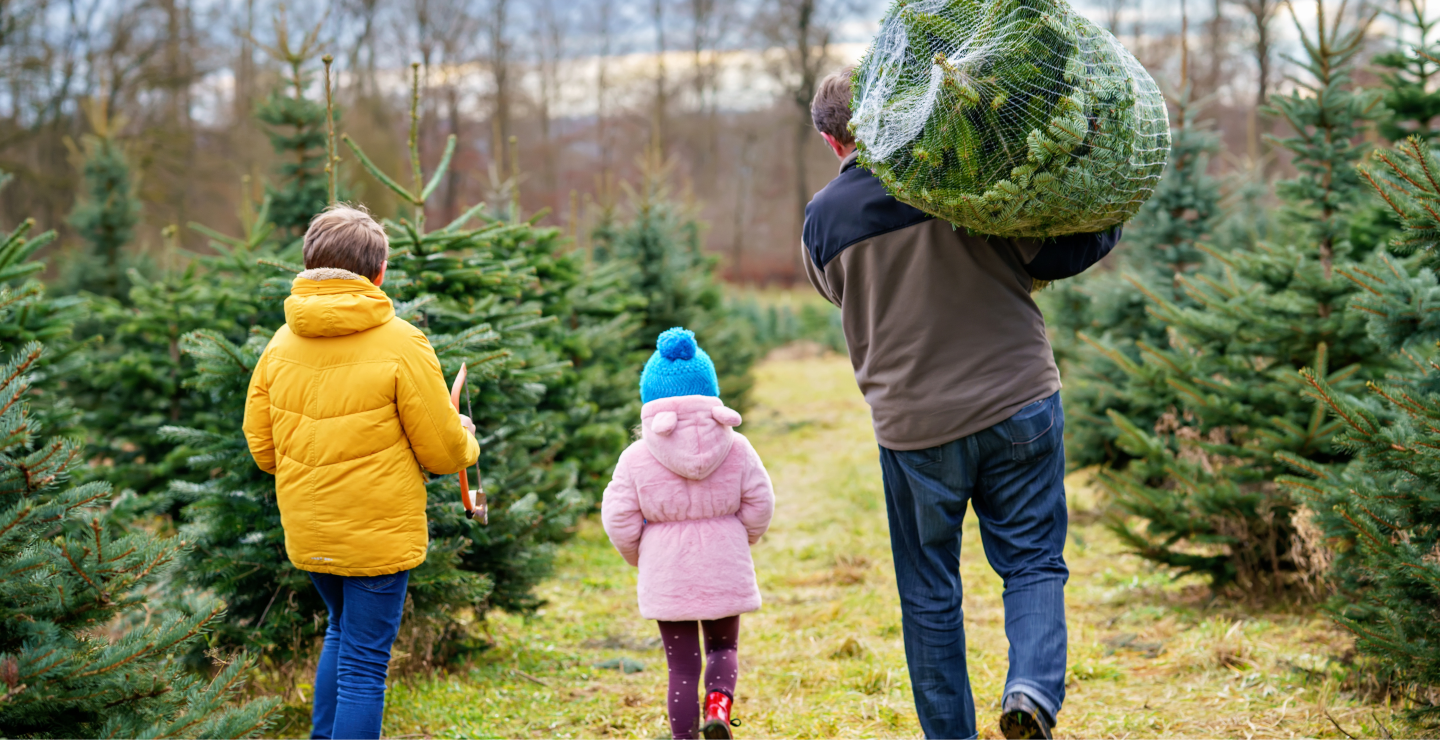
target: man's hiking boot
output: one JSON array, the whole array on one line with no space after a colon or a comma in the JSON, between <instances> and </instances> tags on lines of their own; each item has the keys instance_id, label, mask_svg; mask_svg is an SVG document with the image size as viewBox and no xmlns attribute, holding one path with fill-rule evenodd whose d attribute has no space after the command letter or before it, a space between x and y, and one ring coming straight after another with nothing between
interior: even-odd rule
<instances>
[{"instance_id":1,"label":"man's hiking boot","mask_svg":"<svg viewBox=\"0 0 1440 740\"><path fill-rule=\"evenodd\" d=\"M1041 738L1049 740L1052 736L1053 723L1046 719L1043 711L1025 693L1015 692L1006 697L1003 703L1002 714L999 721L1001 732L1005 738L1015 740Z\"/></svg>"},{"instance_id":2,"label":"man's hiking boot","mask_svg":"<svg viewBox=\"0 0 1440 740\"><path fill-rule=\"evenodd\" d=\"M704 718L701 730L702 736L708 740L730 740L733 736L730 730L732 724L739 724L731 719L733 700L731 696L721 691L713 691L708 693L704 706Z\"/></svg>"}]
</instances>

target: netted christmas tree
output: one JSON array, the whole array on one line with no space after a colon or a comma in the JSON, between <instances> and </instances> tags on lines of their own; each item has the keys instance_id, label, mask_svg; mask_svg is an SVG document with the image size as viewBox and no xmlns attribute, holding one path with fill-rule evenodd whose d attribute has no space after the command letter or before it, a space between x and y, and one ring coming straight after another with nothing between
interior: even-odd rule
<instances>
[{"instance_id":1,"label":"netted christmas tree","mask_svg":"<svg viewBox=\"0 0 1440 740\"><path fill-rule=\"evenodd\" d=\"M852 122L861 162L900 200L977 233L1005 236L1045 237L1101 231L1131 218L1161 179L1170 145L1166 103L1144 67L1111 35L1071 9L1065 0L897 0L888 10L876 38L855 71Z\"/></svg>"},{"instance_id":2,"label":"netted christmas tree","mask_svg":"<svg viewBox=\"0 0 1440 740\"><path fill-rule=\"evenodd\" d=\"M1308 368L1331 385L1347 391L1381 375L1392 363L1367 336L1362 320L1344 308L1358 288L1336 271L1365 257L1349 241L1350 214L1370 196L1353 167L1365 151L1360 139L1368 122L1383 114L1378 92L1353 89L1350 74L1373 16L1327 18L1321 3L1315 32L1295 18L1306 52L1297 90L1272 103L1296 133L1276 142L1292 152L1298 177L1277 185L1290 231L1285 240L1213 255L1223 269L1222 277L1183 277L1178 281L1193 308L1152 292L1155 313L1167 326L1170 347L1146 349L1143 365L1175 393L1176 407L1153 425L1110 412L1119 430L1117 444L1136 459L1122 471L1102 472L1101 481L1114 495L1113 529L1140 555L1183 572L1202 574L1218 588L1234 583L1252 593L1282 590L1304 566L1296 558L1293 497L1274 482L1282 470L1274 455L1283 452L1320 466L1344 461L1348 455L1331 442L1338 424L1327 419L1324 406L1303 394L1298 370Z\"/></svg>"},{"instance_id":3,"label":"netted christmas tree","mask_svg":"<svg viewBox=\"0 0 1440 740\"><path fill-rule=\"evenodd\" d=\"M68 221L84 243L83 248L68 256L62 271L61 284L66 291L82 290L112 298L122 298L129 292L128 272L136 261L125 253L140 219L141 208L126 151L117 139L117 130L123 127L123 121L111 118L104 102L92 101L84 106L92 131L81 138L81 148L75 152L80 160L82 190Z\"/></svg>"},{"instance_id":4,"label":"netted christmas tree","mask_svg":"<svg viewBox=\"0 0 1440 740\"><path fill-rule=\"evenodd\" d=\"M1063 393L1067 418L1067 462L1075 467L1123 464L1129 457L1113 443L1118 432L1105 415L1111 408L1132 419L1157 420L1174 404L1173 393L1155 373L1147 372L1141 356L1152 348L1168 344L1165 324L1150 312L1149 292L1183 305L1192 305L1178 281L1211 261L1201 242L1214 242L1212 232L1222 219L1220 183L1208 173L1210 159L1219 148L1218 136L1199 121L1187 91L1180 99L1169 166L1155 193L1126 228L1119 249L1099 267L1040 292L1039 297L1065 385Z\"/></svg>"},{"instance_id":5,"label":"netted christmas tree","mask_svg":"<svg viewBox=\"0 0 1440 740\"><path fill-rule=\"evenodd\" d=\"M1298 519L1308 532L1308 552L1317 565L1329 565L1324 582L1334 592L1327 609L1355 637L1358 651L1379 662L1377 673L1404 695L1419 697L1413 706L1431 715L1440 709L1423 689L1440 685L1440 566L1440 424L1440 366L1432 359L1440 331L1440 290L1435 271L1440 264L1440 215L1440 161L1425 136L1415 136L1392 149L1378 152L1360 169L1403 222L1406 230L1392 244L1400 258L1384 257L1363 269L1348 270L1346 275L1364 288L1349 310L1368 320L1371 335L1381 348L1408 360L1405 374L1348 394L1309 372L1304 378L1344 431L1337 442L1360 459L1347 467L1319 467L1289 454L1281 457L1300 474L1284 479L1304 506Z\"/></svg>"},{"instance_id":6,"label":"netted christmas tree","mask_svg":"<svg viewBox=\"0 0 1440 740\"><path fill-rule=\"evenodd\" d=\"M50 436L27 404L45 380L42 344L32 341L14 342L27 313L53 317L64 313L35 284L0 286L0 357L0 427L6 431L0 442L0 736L18 737L249 737L266 730L274 701L234 704L250 661L237 655L207 678L188 673L176 656L203 642L204 635L223 618L221 603L193 596L175 609L156 602L155 589L187 547L182 540L139 527L123 535L114 534L111 487L99 480L75 486L69 478L83 463L83 448L78 440ZM23 239L28 223L6 237L0 250L9 263L0 272L13 274L24 264L42 239Z\"/></svg>"}]
</instances>

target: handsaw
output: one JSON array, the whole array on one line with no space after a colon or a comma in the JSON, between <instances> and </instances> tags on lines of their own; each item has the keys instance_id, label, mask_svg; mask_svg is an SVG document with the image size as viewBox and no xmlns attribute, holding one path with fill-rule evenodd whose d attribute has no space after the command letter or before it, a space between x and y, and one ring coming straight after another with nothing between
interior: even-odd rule
<instances>
[{"instance_id":1,"label":"handsaw","mask_svg":"<svg viewBox=\"0 0 1440 740\"><path fill-rule=\"evenodd\" d=\"M468 478L468 468L458 474L461 496L467 519L479 517L481 524L488 525L488 506L480 473L479 463L477 458L476 469L476 496L472 498ZM466 364L462 363L451 389L450 398L453 408L459 413L459 401L461 389L466 387L465 383L468 373ZM467 408L469 398L467 387Z\"/></svg>"}]
</instances>

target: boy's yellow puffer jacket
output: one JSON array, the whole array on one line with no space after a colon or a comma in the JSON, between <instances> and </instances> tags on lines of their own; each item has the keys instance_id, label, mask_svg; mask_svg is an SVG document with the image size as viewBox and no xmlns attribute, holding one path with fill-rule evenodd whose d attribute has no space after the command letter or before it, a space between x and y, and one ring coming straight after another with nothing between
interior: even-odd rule
<instances>
[{"instance_id":1,"label":"boy's yellow puffer jacket","mask_svg":"<svg viewBox=\"0 0 1440 740\"><path fill-rule=\"evenodd\" d=\"M453 409L437 357L426 336L396 315L389 297L367 279L341 270L308 270L296 278L285 306L287 325L277 331L257 363L249 387L243 426L251 454L261 469L276 475L276 492L289 560L302 570L349 576L376 576L412 569L424 561L428 543L424 468L435 474L454 474L475 463L480 449Z\"/></svg>"}]
</instances>

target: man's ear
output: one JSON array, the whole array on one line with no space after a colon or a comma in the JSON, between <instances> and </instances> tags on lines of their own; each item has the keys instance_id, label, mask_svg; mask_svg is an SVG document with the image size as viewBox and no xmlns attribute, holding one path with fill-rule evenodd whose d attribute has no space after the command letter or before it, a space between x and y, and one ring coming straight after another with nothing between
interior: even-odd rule
<instances>
[{"instance_id":1,"label":"man's ear","mask_svg":"<svg viewBox=\"0 0 1440 740\"><path fill-rule=\"evenodd\" d=\"M381 286L385 278L388 265L388 261L382 262L382 264L379 273L372 282L377 287Z\"/></svg>"},{"instance_id":2,"label":"man's ear","mask_svg":"<svg viewBox=\"0 0 1440 740\"><path fill-rule=\"evenodd\" d=\"M854 144L845 144L838 141L835 137L828 133L821 132L821 135L834 154L840 159L845 159L854 149Z\"/></svg>"}]
</instances>

